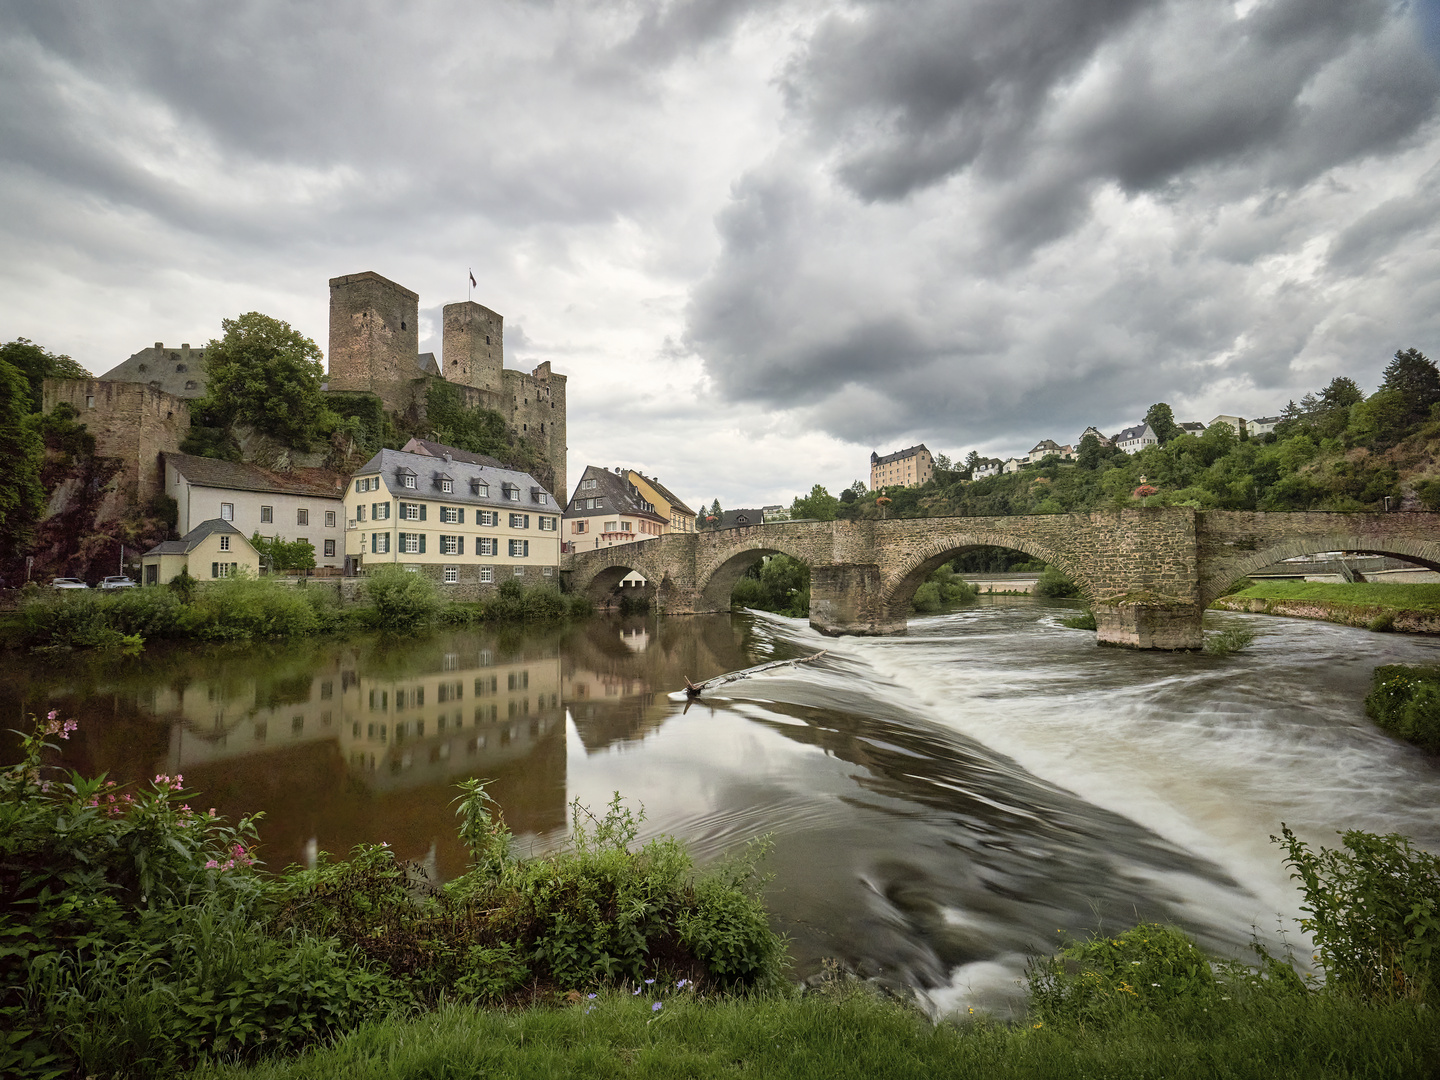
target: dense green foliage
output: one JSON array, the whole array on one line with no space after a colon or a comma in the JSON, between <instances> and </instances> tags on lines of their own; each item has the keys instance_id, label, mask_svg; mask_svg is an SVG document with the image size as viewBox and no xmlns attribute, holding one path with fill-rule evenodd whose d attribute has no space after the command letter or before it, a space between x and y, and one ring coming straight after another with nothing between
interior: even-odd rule
<instances>
[{"instance_id":1,"label":"dense green foliage","mask_svg":"<svg viewBox=\"0 0 1440 1080\"><path fill-rule=\"evenodd\" d=\"M1219 656L1226 656L1245 649L1254 642L1255 634L1251 629L1240 627L1232 627L1206 634L1204 641L1204 651L1209 654Z\"/></svg>"},{"instance_id":2,"label":"dense green foliage","mask_svg":"<svg viewBox=\"0 0 1440 1080\"><path fill-rule=\"evenodd\" d=\"M242 423L294 450L308 450L325 409L320 387L324 377L323 355L317 345L285 322L254 311L222 321L222 335L204 346L208 388L200 410L215 414L225 426Z\"/></svg>"},{"instance_id":3,"label":"dense green foliage","mask_svg":"<svg viewBox=\"0 0 1440 1080\"><path fill-rule=\"evenodd\" d=\"M1042 571L1034 590L1035 595L1054 599L1079 597L1081 591L1077 584L1057 568L1047 565Z\"/></svg>"},{"instance_id":4,"label":"dense green foliage","mask_svg":"<svg viewBox=\"0 0 1440 1080\"><path fill-rule=\"evenodd\" d=\"M535 860L515 859L508 832L479 780L462 783L461 834L475 857L472 871L442 887L425 881L383 846L358 849L352 860L268 877L257 872L251 820L230 827L214 814L191 810L182 777L161 776L135 793L44 766L44 756L78 727L53 713L22 741L22 760L0 773L0 860L6 884L0 903L0 1076L168 1076L210 1054L238 1061L315 1045L374 1016L447 1000L478 1001L650 978L668 986L775 987L783 967L784 944L769 928L751 861L743 859L701 875L677 841L663 837L635 846L641 820L616 799L598 819L576 803L572 849Z\"/></svg>"},{"instance_id":5,"label":"dense green foliage","mask_svg":"<svg viewBox=\"0 0 1440 1080\"><path fill-rule=\"evenodd\" d=\"M0 472L0 548L12 553L27 539L36 520L44 508L45 496L40 477L44 446L41 437L27 419L30 414L30 389L22 371L0 359L0 455L6 466Z\"/></svg>"},{"instance_id":6,"label":"dense green foliage","mask_svg":"<svg viewBox=\"0 0 1440 1080\"><path fill-rule=\"evenodd\" d=\"M1440 441L1440 372L1424 354L1412 349L1396 353L1377 392L1366 400L1353 380L1344 376L1286 408L1273 434L1241 439L1228 424L1215 425L1198 435L1180 432L1164 402L1153 406L1147 416L1162 442L1132 455L1083 439L1074 464L1053 457L1011 473L970 482L967 473L937 471L935 479L920 487L886 489L837 506L840 518L881 517L878 495L891 499L882 509L887 517L990 516L1084 512L1113 507L1182 505L1200 508L1274 511L1383 509L1388 496L1394 509L1409 492L1427 509L1440 509L1440 476L1435 469L1435 450Z\"/></svg>"},{"instance_id":7,"label":"dense green foliage","mask_svg":"<svg viewBox=\"0 0 1440 1080\"><path fill-rule=\"evenodd\" d=\"M370 606L359 615L369 627L389 631L404 631L440 622L461 626L487 622L542 622L570 618L584 618L593 614L593 605L584 596L563 594L557 586L545 583L529 586L512 578L501 583L493 595L484 600L466 603L445 601L433 580L398 566L379 566L368 571L361 588Z\"/></svg>"},{"instance_id":8,"label":"dense green foliage","mask_svg":"<svg viewBox=\"0 0 1440 1080\"><path fill-rule=\"evenodd\" d=\"M808 616L810 599L810 570L807 564L783 554L775 554L751 566L731 591L731 607L771 611L792 617L801 618Z\"/></svg>"},{"instance_id":9,"label":"dense green foliage","mask_svg":"<svg viewBox=\"0 0 1440 1080\"><path fill-rule=\"evenodd\" d=\"M25 380L28 388L28 413L39 413L42 408L42 386L45 378L68 379L90 379L95 377L80 364L67 355L52 353L23 336L12 341L0 345L0 364L7 364L18 370Z\"/></svg>"},{"instance_id":10,"label":"dense green foliage","mask_svg":"<svg viewBox=\"0 0 1440 1080\"><path fill-rule=\"evenodd\" d=\"M413 433L462 450L495 457L509 467L532 473L546 488L554 485L553 471L540 446L528 440L516 438L508 428L503 415L494 410L466 407L456 387L435 379L427 387L425 430L418 430ZM563 503L567 495L561 491L556 497Z\"/></svg>"},{"instance_id":11,"label":"dense green foliage","mask_svg":"<svg viewBox=\"0 0 1440 1080\"><path fill-rule=\"evenodd\" d=\"M769 928L751 861L746 858L698 878L691 858L676 839L665 837L635 845L643 813L634 814L616 797L602 817L572 803L572 845L565 852L517 861L503 820L478 781L470 781L460 801L461 833L472 854L472 871L439 889L415 878L419 871L399 865L385 847L362 847L346 863L322 863L313 871L292 871L277 888L278 924L333 936L368 957L429 1004L445 998L498 1001L539 990L563 990L620 981L696 979L721 987L777 986L784 959L783 943Z\"/></svg>"},{"instance_id":12,"label":"dense green foliage","mask_svg":"<svg viewBox=\"0 0 1440 1080\"><path fill-rule=\"evenodd\" d=\"M945 564L933 571L917 589L912 599L912 608L918 612L936 612L951 604L967 602L975 599L978 595L978 589L958 575L951 564Z\"/></svg>"},{"instance_id":13,"label":"dense green foliage","mask_svg":"<svg viewBox=\"0 0 1440 1080\"><path fill-rule=\"evenodd\" d=\"M314 545L306 539L298 539L294 541L286 541L278 535L272 538L261 537L257 530L251 537L251 543L255 548L260 557L261 565L271 570L278 571L312 569L316 566Z\"/></svg>"},{"instance_id":14,"label":"dense green foliage","mask_svg":"<svg viewBox=\"0 0 1440 1080\"><path fill-rule=\"evenodd\" d=\"M1440 754L1440 668L1399 665L1384 665L1376 668L1372 677L1372 687L1365 701L1366 712L1381 727L1434 754Z\"/></svg>"},{"instance_id":15,"label":"dense green foliage","mask_svg":"<svg viewBox=\"0 0 1440 1080\"><path fill-rule=\"evenodd\" d=\"M1282 836L1271 839L1285 848L1288 862L1306 897L1301 927L1311 935L1331 989L1369 1001L1434 1002L1440 983L1440 856L1416 849L1408 839L1397 834L1378 835L1351 829L1342 834L1343 851L1323 848L1313 851L1282 824Z\"/></svg>"}]
</instances>

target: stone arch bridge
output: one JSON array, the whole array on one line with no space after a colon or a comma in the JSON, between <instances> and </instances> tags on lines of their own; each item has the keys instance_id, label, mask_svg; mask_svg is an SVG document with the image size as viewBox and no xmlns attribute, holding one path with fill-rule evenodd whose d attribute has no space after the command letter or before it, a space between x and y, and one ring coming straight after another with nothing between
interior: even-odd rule
<instances>
[{"instance_id":1,"label":"stone arch bridge","mask_svg":"<svg viewBox=\"0 0 1440 1080\"><path fill-rule=\"evenodd\" d=\"M810 624L826 634L893 634L905 629L914 592L931 572L963 550L983 545L1017 549L1058 567L1077 582L1096 615L1098 642L1139 648L1188 649L1202 645L1201 618L1206 607L1236 580L1252 571L1290 557L1322 551L1348 551L1392 555L1440 571L1440 513L1235 512L1169 507L1039 516L922 518L879 521L791 522L682 534L563 555L561 570L568 587L602 601L633 570L649 580L658 610L670 614L728 611L731 589L748 568L768 554L782 553L806 562L811 568Z\"/></svg>"}]
</instances>

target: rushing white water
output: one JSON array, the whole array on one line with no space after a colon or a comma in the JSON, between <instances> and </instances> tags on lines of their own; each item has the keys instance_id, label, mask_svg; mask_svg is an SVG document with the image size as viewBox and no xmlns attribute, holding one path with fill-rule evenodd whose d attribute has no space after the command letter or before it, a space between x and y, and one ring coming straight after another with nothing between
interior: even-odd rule
<instances>
[{"instance_id":1,"label":"rushing white water","mask_svg":"<svg viewBox=\"0 0 1440 1080\"><path fill-rule=\"evenodd\" d=\"M1235 615L1216 618L1258 631L1250 649L1226 658L1097 649L1092 635L1062 628L1057 607L1003 601L913 622L905 637L824 639L796 620L756 615L758 634L782 654L829 651L819 663L767 672L706 695L706 731L687 737L669 728L617 786L645 797L660 829L675 830L717 850L741 836L767 831L776 834L778 892L771 898L802 956L827 953L923 991L939 1011L1014 1003L1027 952L1053 946L1058 931L1074 934L1155 917L1184 926L1213 948L1241 954L1253 933L1272 944L1281 930L1301 949L1299 894L1271 838L1283 821L1309 842L1334 846L1345 828L1405 833L1431 849L1440 848L1440 774L1433 759L1379 732L1362 714L1370 672L1380 662L1439 660L1440 641L1373 634L1328 624ZM787 741L848 764L843 773L776 747ZM570 770L572 788L585 786L579 761Z\"/></svg>"}]
</instances>

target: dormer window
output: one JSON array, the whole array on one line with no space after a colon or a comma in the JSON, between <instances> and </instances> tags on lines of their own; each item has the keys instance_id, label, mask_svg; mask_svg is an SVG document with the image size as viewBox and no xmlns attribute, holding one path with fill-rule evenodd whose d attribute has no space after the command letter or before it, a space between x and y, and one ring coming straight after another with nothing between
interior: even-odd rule
<instances>
[{"instance_id":1,"label":"dormer window","mask_svg":"<svg viewBox=\"0 0 1440 1080\"><path fill-rule=\"evenodd\" d=\"M442 478L440 481L440 488L443 493L453 493L453 481L449 478Z\"/></svg>"},{"instance_id":2,"label":"dormer window","mask_svg":"<svg viewBox=\"0 0 1440 1080\"><path fill-rule=\"evenodd\" d=\"M410 474L403 476L402 481L404 487L408 489L415 489L417 485L416 482L416 478L413 474Z\"/></svg>"},{"instance_id":3,"label":"dormer window","mask_svg":"<svg viewBox=\"0 0 1440 1080\"><path fill-rule=\"evenodd\" d=\"M478 480L472 480L470 485L472 494L482 498L489 498L489 484Z\"/></svg>"},{"instance_id":4,"label":"dormer window","mask_svg":"<svg viewBox=\"0 0 1440 1080\"><path fill-rule=\"evenodd\" d=\"M586 479L581 482L581 490L590 490L596 488L598 482L593 478Z\"/></svg>"}]
</instances>

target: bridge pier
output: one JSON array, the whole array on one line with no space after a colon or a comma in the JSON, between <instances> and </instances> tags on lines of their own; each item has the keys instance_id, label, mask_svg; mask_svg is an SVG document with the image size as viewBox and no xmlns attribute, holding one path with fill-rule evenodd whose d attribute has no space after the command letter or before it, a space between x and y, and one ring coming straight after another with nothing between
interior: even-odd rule
<instances>
[{"instance_id":1,"label":"bridge pier","mask_svg":"<svg viewBox=\"0 0 1440 1080\"><path fill-rule=\"evenodd\" d=\"M1159 597L1142 599L1127 598L1107 603L1097 602L1092 607L1096 622L1097 644L1139 649L1182 650L1203 648L1203 608L1196 604L1188 604Z\"/></svg>"},{"instance_id":2,"label":"bridge pier","mask_svg":"<svg viewBox=\"0 0 1440 1080\"><path fill-rule=\"evenodd\" d=\"M878 564L841 564L811 566L809 622L812 627L829 636L852 635L870 636L900 633L906 629L906 618L895 619L890 616L883 601L882 572Z\"/></svg>"}]
</instances>

